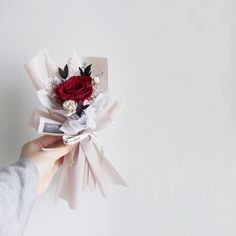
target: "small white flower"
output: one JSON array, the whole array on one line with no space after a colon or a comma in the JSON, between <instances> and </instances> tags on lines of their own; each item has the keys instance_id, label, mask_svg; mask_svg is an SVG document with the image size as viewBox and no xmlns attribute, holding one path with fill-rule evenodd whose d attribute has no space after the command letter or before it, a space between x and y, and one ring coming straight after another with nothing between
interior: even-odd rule
<instances>
[{"instance_id":1,"label":"small white flower","mask_svg":"<svg viewBox=\"0 0 236 236\"><path fill-rule=\"evenodd\" d=\"M70 116L75 113L76 113L76 110L78 105L75 101L71 100L67 100L63 102L63 107L66 113L66 116Z\"/></svg>"},{"instance_id":2,"label":"small white flower","mask_svg":"<svg viewBox=\"0 0 236 236\"><path fill-rule=\"evenodd\" d=\"M95 75L93 79L94 83L95 85L96 83L96 85L100 83L100 76L99 75Z\"/></svg>"}]
</instances>

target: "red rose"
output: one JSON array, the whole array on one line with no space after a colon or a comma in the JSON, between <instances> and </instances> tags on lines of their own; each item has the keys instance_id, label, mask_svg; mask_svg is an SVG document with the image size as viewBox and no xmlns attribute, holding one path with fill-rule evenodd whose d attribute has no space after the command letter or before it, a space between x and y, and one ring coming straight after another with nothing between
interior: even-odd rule
<instances>
[{"instance_id":1,"label":"red rose","mask_svg":"<svg viewBox=\"0 0 236 236\"><path fill-rule=\"evenodd\" d=\"M55 90L56 95L62 100L64 101L67 100L73 100L78 103L83 104L84 100L90 98L90 95L91 97L93 91L92 84L92 78L89 76L72 76L67 80L64 82L63 82L56 87Z\"/></svg>"}]
</instances>

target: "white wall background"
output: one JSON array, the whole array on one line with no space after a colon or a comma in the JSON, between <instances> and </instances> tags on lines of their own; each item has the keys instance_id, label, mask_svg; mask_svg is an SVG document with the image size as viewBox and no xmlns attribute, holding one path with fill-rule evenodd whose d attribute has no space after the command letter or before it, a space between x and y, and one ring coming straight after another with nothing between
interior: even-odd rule
<instances>
[{"instance_id":1,"label":"white wall background","mask_svg":"<svg viewBox=\"0 0 236 236\"><path fill-rule=\"evenodd\" d=\"M69 57L75 48L81 55L96 56L108 56L109 63L110 88L114 96L123 100L125 104L125 109L114 125L100 134L107 154L114 165L127 180L129 187L116 189L105 201L97 192L82 201L80 209L73 211L69 210L65 202L61 200L57 206L53 205L52 199L56 181L52 185L49 191L39 199L32 213L25 235L30 236L52 235L113 236L236 236L236 70L236 20L235 16L236 6L234 0L115 0L86 1L72 0L53 1L43 0L38 1L26 0L1 0L0 5L0 155L1 164L8 164L16 161L22 144L37 135L27 125L27 121L33 108L40 106L32 85L26 75L23 66L45 44L55 59Z\"/></svg>"}]
</instances>

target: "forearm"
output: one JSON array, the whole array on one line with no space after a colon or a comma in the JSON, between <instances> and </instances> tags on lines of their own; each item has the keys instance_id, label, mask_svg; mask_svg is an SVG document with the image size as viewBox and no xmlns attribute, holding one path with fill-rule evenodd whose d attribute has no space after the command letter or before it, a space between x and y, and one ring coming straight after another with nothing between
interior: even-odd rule
<instances>
[{"instance_id":1,"label":"forearm","mask_svg":"<svg viewBox=\"0 0 236 236\"><path fill-rule=\"evenodd\" d=\"M0 167L0 235L6 236L10 235L12 236L16 236L22 235L29 216L34 203L36 199L38 190L39 182L39 178L38 171L35 165L29 160L20 160L15 163L9 166L5 167Z\"/></svg>"}]
</instances>

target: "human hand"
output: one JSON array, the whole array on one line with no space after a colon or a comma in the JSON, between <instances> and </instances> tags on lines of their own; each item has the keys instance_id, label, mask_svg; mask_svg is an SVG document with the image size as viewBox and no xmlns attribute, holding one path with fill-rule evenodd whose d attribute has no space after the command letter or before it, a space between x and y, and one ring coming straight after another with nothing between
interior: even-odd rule
<instances>
[{"instance_id":1,"label":"human hand","mask_svg":"<svg viewBox=\"0 0 236 236\"><path fill-rule=\"evenodd\" d=\"M38 195L39 195L46 191L53 177L63 163L63 156L67 154L71 150L73 146L68 144L67 146L62 143L62 138L59 136L44 135L34 140L32 140L23 145L21 150L20 159L26 159L30 160L34 163L38 170L40 180L39 185Z\"/></svg>"}]
</instances>

